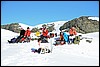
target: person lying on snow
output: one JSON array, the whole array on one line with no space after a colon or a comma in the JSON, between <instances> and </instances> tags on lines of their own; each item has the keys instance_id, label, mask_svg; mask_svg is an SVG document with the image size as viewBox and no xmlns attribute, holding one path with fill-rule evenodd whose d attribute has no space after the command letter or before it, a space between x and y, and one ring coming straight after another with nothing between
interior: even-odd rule
<instances>
[{"instance_id":1,"label":"person lying on snow","mask_svg":"<svg viewBox=\"0 0 100 67\"><path fill-rule=\"evenodd\" d=\"M35 49L36 48L31 48L32 52L40 54L50 53L50 49L45 48L41 48Z\"/></svg>"},{"instance_id":2,"label":"person lying on snow","mask_svg":"<svg viewBox=\"0 0 100 67\"><path fill-rule=\"evenodd\" d=\"M11 41L8 40L9 43L17 43L21 40L20 39L24 37L25 32L26 31L22 28L21 27L20 34L16 39L15 37L10 40Z\"/></svg>"},{"instance_id":3,"label":"person lying on snow","mask_svg":"<svg viewBox=\"0 0 100 67\"><path fill-rule=\"evenodd\" d=\"M17 38L15 37L10 40L11 41L8 40L9 43L15 43L15 42Z\"/></svg>"},{"instance_id":4,"label":"person lying on snow","mask_svg":"<svg viewBox=\"0 0 100 67\"><path fill-rule=\"evenodd\" d=\"M17 43L24 37L25 31L22 27L20 33L20 36L18 36L15 42Z\"/></svg>"},{"instance_id":5,"label":"person lying on snow","mask_svg":"<svg viewBox=\"0 0 100 67\"><path fill-rule=\"evenodd\" d=\"M44 46L41 47L41 41L43 40L40 38L38 39L38 44L37 47L34 48L31 48L32 52L34 52L34 53L45 54L45 53L50 53L50 49L45 46L45 43L42 43L42 45L44 45ZM47 43L46 45L48 45ZM44 46L45 46L45 47Z\"/></svg>"}]
</instances>

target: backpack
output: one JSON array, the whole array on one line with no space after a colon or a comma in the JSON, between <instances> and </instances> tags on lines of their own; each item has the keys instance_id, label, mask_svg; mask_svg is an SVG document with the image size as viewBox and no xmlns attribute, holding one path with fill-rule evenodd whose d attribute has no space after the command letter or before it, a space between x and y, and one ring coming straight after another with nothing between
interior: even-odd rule
<instances>
[{"instance_id":1,"label":"backpack","mask_svg":"<svg viewBox=\"0 0 100 67\"><path fill-rule=\"evenodd\" d=\"M80 36L75 36L74 40L73 38L73 43L75 44L79 44L80 42Z\"/></svg>"}]
</instances>

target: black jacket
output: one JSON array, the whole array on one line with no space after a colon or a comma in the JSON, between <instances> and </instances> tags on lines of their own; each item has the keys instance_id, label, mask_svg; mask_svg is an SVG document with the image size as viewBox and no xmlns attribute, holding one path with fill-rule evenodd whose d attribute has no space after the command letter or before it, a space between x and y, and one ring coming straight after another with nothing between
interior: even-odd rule
<instances>
[{"instance_id":1,"label":"black jacket","mask_svg":"<svg viewBox=\"0 0 100 67\"><path fill-rule=\"evenodd\" d=\"M24 36L25 32L25 30L21 30L20 32L20 36Z\"/></svg>"}]
</instances>

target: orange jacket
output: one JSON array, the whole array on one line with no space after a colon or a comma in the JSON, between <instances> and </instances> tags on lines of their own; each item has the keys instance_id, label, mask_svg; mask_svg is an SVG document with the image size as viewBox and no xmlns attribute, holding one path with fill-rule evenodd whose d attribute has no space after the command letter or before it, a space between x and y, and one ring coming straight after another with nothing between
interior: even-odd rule
<instances>
[{"instance_id":1,"label":"orange jacket","mask_svg":"<svg viewBox=\"0 0 100 67\"><path fill-rule=\"evenodd\" d=\"M71 35L73 35L73 32L71 28L69 31L70 36Z\"/></svg>"},{"instance_id":2,"label":"orange jacket","mask_svg":"<svg viewBox=\"0 0 100 67\"><path fill-rule=\"evenodd\" d=\"M43 31L45 30L43 30L42 34L43 36L47 36L48 34L48 30Z\"/></svg>"},{"instance_id":3,"label":"orange jacket","mask_svg":"<svg viewBox=\"0 0 100 67\"><path fill-rule=\"evenodd\" d=\"M73 35L77 35L77 34L76 30L73 30Z\"/></svg>"},{"instance_id":4,"label":"orange jacket","mask_svg":"<svg viewBox=\"0 0 100 67\"><path fill-rule=\"evenodd\" d=\"M24 36L29 37L31 33L32 32L28 29L27 31L26 29Z\"/></svg>"},{"instance_id":5,"label":"orange jacket","mask_svg":"<svg viewBox=\"0 0 100 67\"><path fill-rule=\"evenodd\" d=\"M75 29L70 29L69 32L70 35L77 35L77 33Z\"/></svg>"}]
</instances>

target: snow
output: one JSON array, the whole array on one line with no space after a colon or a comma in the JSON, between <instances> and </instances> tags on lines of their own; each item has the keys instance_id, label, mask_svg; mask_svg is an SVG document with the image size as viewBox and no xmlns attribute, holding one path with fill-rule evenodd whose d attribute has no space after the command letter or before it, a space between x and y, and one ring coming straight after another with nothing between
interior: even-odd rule
<instances>
[{"instance_id":1,"label":"snow","mask_svg":"<svg viewBox=\"0 0 100 67\"><path fill-rule=\"evenodd\" d=\"M28 25L21 23L18 24L22 27L22 28L26 30L28 26L29 27L31 31L33 27L33 26Z\"/></svg>"},{"instance_id":2,"label":"snow","mask_svg":"<svg viewBox=\"0 0 100 67\"><path fill-rule=\"evenodd\" d=\"M11 44L7 43L7 40L9 40L15 36L18 36L19 34L12 32L7 30L1 29L1 66L99 66L99 32L97 32L86 34L82 34L83 37L89 37L93 38L91 43L86 42L85 39L80 42L80 45L73 45L75 44L70 45L66 44L61 46L62 45L56 46L52 45L53 49L52 53L42 54L35 53L31 52L31 48L38 48L39 46L37 45L37 41L35 40L36 41L32 41L29 43L17 43ZM51 42L52 40L49 41ZM52 43L48 43L50 44Z\"/></svg>"},{"instance_id":3,"label":"snow","mask_svg":"<svg viewBox=\"0 0 100 67\"><path fill-rule=\"evenodd\" d=\"M54 21L55 25L54 27L56 31L52 31L55 32L60 32L59 28L65 23L68 21L58 21L55 23ZM52 23L53 23L53 22L52 21Z\"/></svg>"},{"instance_id":4,"label":"snow","mask_svg":"<svg viewBox=\"0 0 100 67\"><path fill-rule=\"evenodd\" d=\"M88 19L96 20L99 21L99 17L88 17Z\"/></svg>"},{"instance_id":5,"label":"snow","mask_svg":"<svg viewBox=\"0 0 100 67\"><path fill-rule=\"evenodd\" d=\"M53 24L54 23L55 25L59 25L64 23L68 21L55 21L55 22L51 22L40 24L33 27L38 27L39 28L43 26L41 25L47 24L45 25L49 24Z\"/></svg>"}]
</instances>

